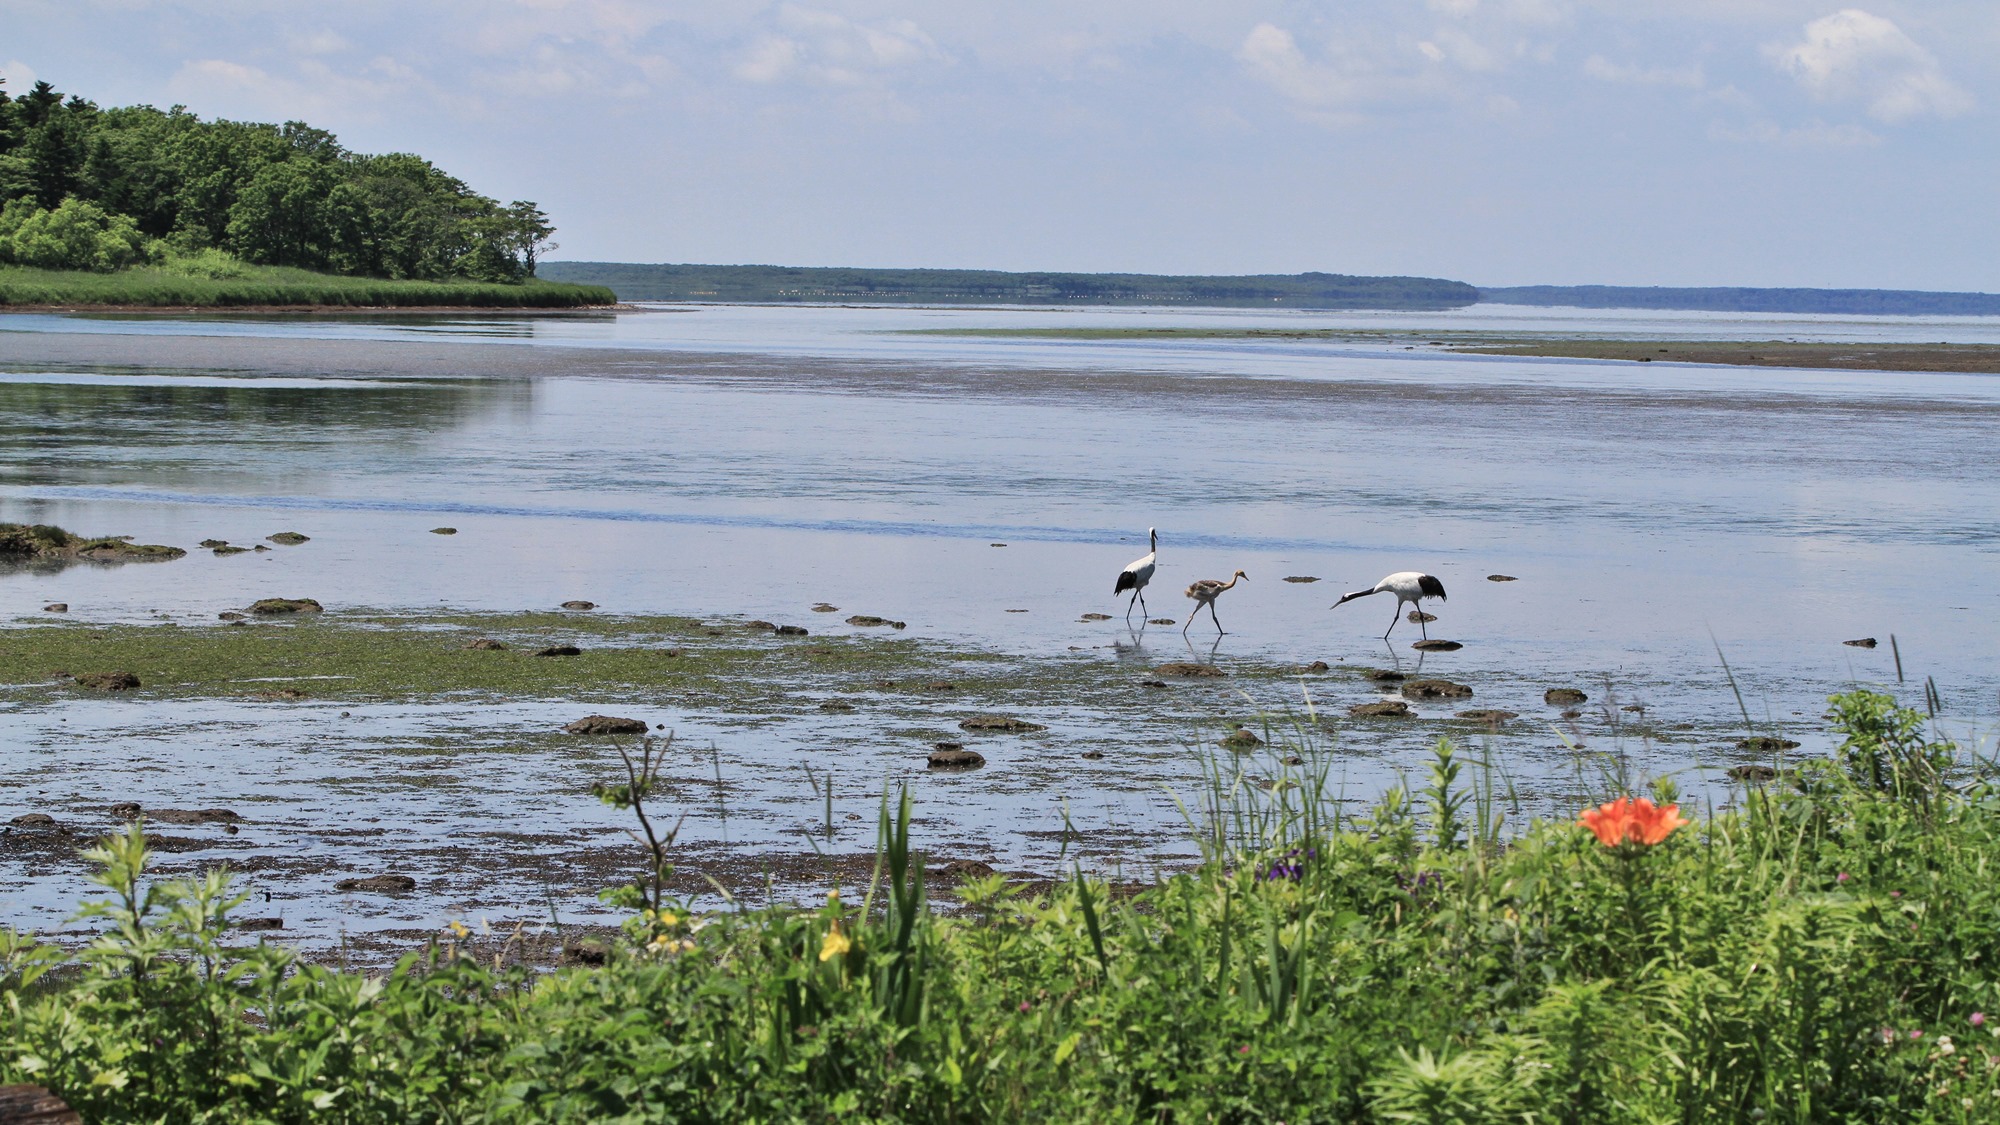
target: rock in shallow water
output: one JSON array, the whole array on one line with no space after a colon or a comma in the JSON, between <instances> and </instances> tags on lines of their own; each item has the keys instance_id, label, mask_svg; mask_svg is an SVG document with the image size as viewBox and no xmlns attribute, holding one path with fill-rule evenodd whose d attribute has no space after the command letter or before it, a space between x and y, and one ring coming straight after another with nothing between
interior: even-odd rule
<instances>
[{"instance_id":1,"label":"rock in shallow water","mask_svg":"<svg viewBox=\"0 0 2000 1125\"><path fill-rule=\"evenodd\" d=\"M67 613L69 609L68 603L56 602L45 605L43 608L45 612L54 613Z\"/></svg>"},{"instance_id":2,"label":"rock in shallow water","mask_svg":"<svg viewBox=\"0 0 2000 1125\"><path fill-rule=\"evenodd\" d=\"M1456 713L1458 719L1482 723L1491 726L1497 726L1518 717L1517 713L1498 709L1472 709Z\"/></svg>"},{"instance_id":3,"label":"rock in shallow water","mask_svg":"<svg viewBox=\"0 0 2000 1125\"><path fill-rule=\"evenodd\" d=\"M1313 583L1320 580L1317 576L1310 576L1296 575L1283 578L1284 582L1299 584Z\"/></svg>"},{"instance_id":4,"label":"rock in shallow water","mask_svg":"<svg viewBox=\"0 0 2000 1125\"><path fill-rule=\"evenodd\" d=\"M402 875L388 874L379 876L350 878L337 881L334 888L338 891L390 893L405 893L415 890L416 882L413 878Z\"/></svg>"},{"instance_id":5,"label":"rock in shallow water","mask_svg":"<svg viewBox=\"0 0 2000 1125\"><path fill-rule=\"evenodd\" d=\"M312 598L266 598L254 602L250 607L250 613L261 615L275 615L323 612L323 605Z\"/></svg>"},{"instance_id":6,"label":"rock in shallow water","mask_svg":"<svg viewBox=\"0 0 2000 1125\"><path fill-rule=\"evenodd\" d=\"M1843 642L1844 645L1871 649L1877 647L1878 643L1877 639L1873 637L1862 638L1849 640Z\"/></svg>"},{"instance_id":7,"label":"rock in shallow water","mask_svg":"<svg viewBox=\"0 0 2000 1125\"><path fill-rule=\"evenodd\" d=\"M532 655L539 657L565 657L581 655L581 649L573 645L553 645L537 651Z\"/></svg>"},{"instance_id":8,"label":"rock in shallow water","mask_svg":"<svg viewBox=\"0 0 2000 1125\"><path fill-rule=\"evenodd\" d=\"M1516 577L1504 574L1496 574L1487 575L1487 581L1498 582L1510 582L1517 581Z\"/></svg>"},{"instance_id":9,"label":"rock in shallow water","mask_svg":"<svg viewBox=\"0 0 2000 1125\"><path fill-rule=\"evenodd\" d=\"M439 527L430 529L430 534L441 535L456 535L458 530L454 527Z\"/></svg>"},{"instance_id":10,"label":"rock in shallow water","mask_svg":"<svg viewBox=\"0 0 2000 1125\"><path fill-rule=\"evenodd\" d=\"M985 763L983 756L974 751L967 750L953 743L941 743L928 755L928 766L933 769L972 769L982 767Z\"/></svg>"},{"instance_id":11,"label":"rock in shallow water","mask_svg":"<svg viewBox=\"0 0 2000 1125\"><path fill-rule=\"evenodd\" d=\"M1161 665L1155 670L1162 675L1205 678L1225 677L1226 673L1213 665L1190 662L1170 662Z\"/></svg>"},{"instance_id":12,"label":"rock in shallow water","mask_svg":"<svg viewBox=\"0 0 2000 1125\"><path fill-rule=\"evenodd\" d=\"M1731 780L1754 783L1767 783L1776 779L1779 771L1769 765L1753 765L1733 766L1725 772Z\"/></svg>"},{"instance_id":13,"label":"rock in shallow water","mask_svg":"<svg viewBox=\"0 0 2000 1125\"><path fill-rule=\"evenodd\" d=\"M85 673L74 677L74 682L81 686L104 691L122 691L135 689L142 686L138 677L130 672L117 671L115 672Z\"/></svg>"},{"instance_id":14,"label":"rock in shallow water","mask_svg":"<svg viewBox=\"0 0 2000 1125\"><path fill-rule=\"evenodd\" d=\"M1045 726L1012 716L990 715L982 715L965 719L958 725L963 729L969 731L988 731L1010 733L1025 733L1047 730Z\"/></svg>"},{"instance_id":15,"label":"rock in shallow water","mask_svg":"<svg viewBox=\"0 0 2000 1125\"><path fill-rule=\"evenodd\" d=\"M1761 752L1765 753L1797 749L1801 744L1797 741L1770 735L1755 735L1739 740L1735 746L1740 750L1751 752Z\"/></svg>"},{"instance_id":16,"label":"rock in shallow water","mask_svg":"<svg viewBox=\"0 0 2000 1125\"><path fill-rule=\"evenodd\" d=\"M1451 681L1439 679L1421 679L1404 683L1400 692L1407 698L1417 700L1471 697L1474 693L1471 687Z\"/></svg>"},{"instance_id":17,"label":"rock in shallow water","mask_svg":"<svg viewBox=\"0 0 2000 1125\"><path fill-rule=\"evenodd\" d=\"M569 600L561 604L561 608L569 610L584 611L595 609L596 603L586 600Z\"/></svg>"},{"instance_id":18,"label":"rock in shallow water","mask_svg":"<svg viewBox=\"0 0 2000 1125\"><path fill-rule=\"evenodd\" d=\"M1558 706L1565 706L1583 703L1587 701L1588 697L1584 691L1572 688L1552 688L1544 692L1544 699L1546 704Z\"/></svg>"},{"instance_id":19,"label":"rock in shallow water","mask_svg":"<svg viewBox=\"0 0 2000 1125\"><path fill-rule=\"evenodd\" d=\"M1463 648L1463 644L1455 641L1436 639L1425 639L1413 643L1411 647L1419 651L1432 652L1456 651Z\"/></svg>"},{"instance_id":20,"label":"rock in shallow water","mask_svg":"<svg viewBox=\"0 0 2000 1125\"><path fill-rule=\"evenodd\" d=\"M310 541L310 537L294 531L287 531L268 536L267 541L281 545L298 545Z\"/></svg>"},{"instance_id":21,"label":"rock in shallow water","mask_svg":"<svg viewBox=\"0 0 2000 1125\"><path fill-rule=\"evenodd\" d=\"M1406 702L1399 700L1388 700L1349 706L1349 715L1356 718L1379 717L1409 717L1411 713Z\"/></svg>"},{"instance_id":22,"label":"rock in shallow water","mask_svg":"<svg viewBox=\"0 0 2000 1125\"><path fill-rule=\"evenodd\" d=\"M602 715L591 715L566 724L563 729L567 733L581 735L614 735L645 734L650 727L644 720Z\"/></svg>"},{"instance_id":23,"label":"rock in shallow water","mask_svg":"<svg viewBox=\"0 0 2000 1125\"><path fill-rule=\"evenodd\" d=\"M1252 749L1262 744L1263 740L1253 732L1245 728L1240 728L1221 739L1219 743L1223 748L1235 751L1243 751Z\"/></svg>"}]
</instances>

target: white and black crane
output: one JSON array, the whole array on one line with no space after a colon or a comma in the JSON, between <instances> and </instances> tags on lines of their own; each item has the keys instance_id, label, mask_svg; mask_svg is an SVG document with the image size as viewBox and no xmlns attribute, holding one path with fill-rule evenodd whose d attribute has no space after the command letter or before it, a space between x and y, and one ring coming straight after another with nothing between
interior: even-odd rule
<instances>
[{"instance_id":1,"label":"white and black crane","mask_svg":"<svg viewBox=\"0 0 2000 1125\"><path fill-rule=\"evenodd\" d=\"M1133 590L1133 597L1128 603L1126 618L1129 625L1133 603L1138 604L1144 611L1143 590L1151 580L1156 568L1157 554L1157 528L1149 528L1149 554L1126 565L1117 578L1114 588L1114 595L1129 590Z\"/></svg>"},{"instance_id":2,"label":"white and black crane","mask_svg":"<svg viewBox=\"0 0 2000 1125\"><path fill-rule=\"evenodd\" d=\"M1239 568L1227 583L1216 579L1202 579L1188 585L1184 595L1196 602L1196 607L1183 627L1183 635L1204 606L1208 608L1218 631L1218 639L1224 632L1215 613L1214 603L1221 595L1234 587L1239 580L1247 580L1247 574Z\"/></svg>"},{"instance_id":3,"label":"white and black crane","mask_svg":"<svg viewBox=\"0 0 2000 1125\"><path fill-rule=\"evenodd\" d=\"M1383 578L1371 588L1344 594L1332 608L1355 599L1382 593L1393 593L1397 599L1395 615L1383 638L1387 640L1402 613L1403 604L1417 606L1420 628L1424 628L1424 638L1428 639L1419 599L1434 598L1443 601L1448 597L1440 579L1425 573L1408 571L1393 573Z\"/></svg>"}]
</instances>

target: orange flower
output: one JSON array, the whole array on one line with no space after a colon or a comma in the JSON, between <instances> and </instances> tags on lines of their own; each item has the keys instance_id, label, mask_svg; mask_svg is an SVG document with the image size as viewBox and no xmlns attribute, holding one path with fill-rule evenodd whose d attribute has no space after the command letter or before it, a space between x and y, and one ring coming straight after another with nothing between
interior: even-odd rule
<instances>
[{"instance_id":1,"label":"orange flower","mask_svg":"<svg viewBox=\"0 0 2000 1125\"><path fill-rule=\"evenodd\" d=\"M1688 820L1679 816L1677 804L1658 807L1649 799L1625 797L1613 800L1593 809L1586 810L1579 816L1579 824L1592 832L1605 847L1616 847L1629 840L1644 846L1655 846Z\"/></svg>"}]
</instances>

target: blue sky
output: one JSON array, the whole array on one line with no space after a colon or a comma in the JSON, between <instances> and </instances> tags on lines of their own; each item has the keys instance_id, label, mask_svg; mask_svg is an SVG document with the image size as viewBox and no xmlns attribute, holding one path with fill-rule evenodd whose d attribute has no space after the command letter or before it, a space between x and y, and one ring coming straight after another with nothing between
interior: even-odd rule
<instances>
[{"instance_id":1,"label":"blue sky","mask_svg":"<svg viewBox=\"0 0 2000 1125\"><path fill-rule=\"evenodd\" d=\"M557 258L1226 273L1307 271L1436 274L1480 283L1741 284L2000 290L2000 5L1988 0L1869 1L1862 9L1816 0L1355 0L1315 3L1196 0L664 3L635 0L356 0L311 4L240 0L1 0L0 71L17 94L36 76L104 103L184 104L203 115L314 122L361 151L419 151L493 196L540 200L559 226Z\"/></svg>"}]
</instances>

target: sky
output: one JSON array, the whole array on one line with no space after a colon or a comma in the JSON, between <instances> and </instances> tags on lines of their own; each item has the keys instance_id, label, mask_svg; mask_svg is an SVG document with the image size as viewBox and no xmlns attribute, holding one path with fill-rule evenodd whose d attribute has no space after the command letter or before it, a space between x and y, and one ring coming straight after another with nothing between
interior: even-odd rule
<instances>
[{"instance_id":1,"label":"sky","mask_svg":"<svg viewBox=\"0 0 2000 1125\"><path fill-rule=\"evenodd\" d=\"M1759 285L2000 291L2000 5L1988 0L1697 0L816 0L770 3L615 0L171 0L0 0L0 74L17 94L39 77L104 105L144 103L245 120L300 119L334 131L354 151L416 151L495 198L537 200L559 228L551 259L1206 273L1326 272L1442 276L1483 284Z\"/></svg>"}]
</instances>

